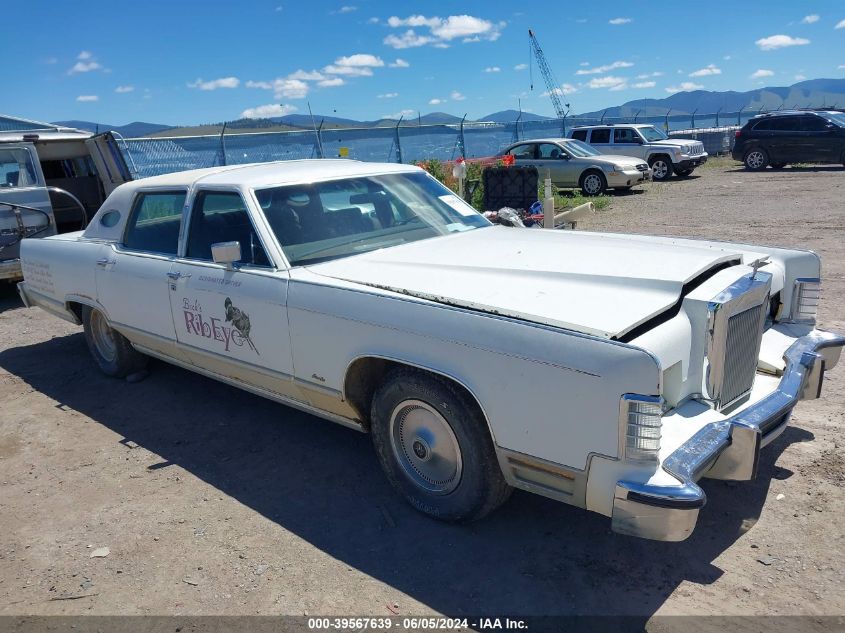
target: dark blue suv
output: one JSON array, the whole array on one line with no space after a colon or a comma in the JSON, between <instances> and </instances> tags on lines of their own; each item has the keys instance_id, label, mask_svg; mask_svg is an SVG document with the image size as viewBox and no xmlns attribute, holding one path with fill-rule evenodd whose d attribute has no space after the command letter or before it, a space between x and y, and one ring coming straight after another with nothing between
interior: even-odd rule
<instances>
[{"instance_id":1,"label":"dark blue suv","mask_svg":"<svg viewBox=\"0 0 845 633\"><path fill-rule=\"evenodd\" d=\"M781 168L790 163L840 163L845 165L845 112L832 110L798 110L774 112L757 116L751 119L737 132L732 154L733 158L744 163L748 170L761 170L767 167Z\"/></svg>"}]
</instances>

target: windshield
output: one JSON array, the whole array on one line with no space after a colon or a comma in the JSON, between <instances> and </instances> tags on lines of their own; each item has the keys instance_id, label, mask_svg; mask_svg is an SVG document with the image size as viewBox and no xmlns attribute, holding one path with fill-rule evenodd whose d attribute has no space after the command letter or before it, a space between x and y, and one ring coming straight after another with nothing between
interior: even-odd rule
<instances>
[{"instance_id":1,"label":"windshield","mask_svg":"<svg viewBox=\"0 0 845 633\"><path fill-rule=\"evenodd\" d=\"M600 155L600 153L592 147L583 142L574 139L566 140L564 147L569 153L576 157L584 157Z\"/></svg>"},{"instance_id":2,"label":"windshield","mask_svg":"<svg viewBox=\"0 0 845 633\"><path fill-rule=\"evenodd\" d=\"M301 265L341 258L365 252L456 232L490 226L489 222L450 190L425 173L416 172L344 179L317 183L269 188L256 191L256 196L291 265Z\"/></svg>"},{"instance_id":3,"label":"windshield","mask_svg":"<svg viewBox=\"0 0 845 633\"><path fill-rule=\"evenodd\" d=\"M659 130L650 126L648 127L639 128L639 131L644 137L648 142L653 142L667 139L669 138L666 134Z\"/></svg>"},{"instance_id":4,"label":"windshield","mask_svg":"<svg viewBox=\"0 0 845 633\"><path fill-rule=\"evenodd\" d=\"M837 113L829 112L824 114L828 119L836 123L840 126L845 127L845 113Z\"/></svg>"}]
</instances>

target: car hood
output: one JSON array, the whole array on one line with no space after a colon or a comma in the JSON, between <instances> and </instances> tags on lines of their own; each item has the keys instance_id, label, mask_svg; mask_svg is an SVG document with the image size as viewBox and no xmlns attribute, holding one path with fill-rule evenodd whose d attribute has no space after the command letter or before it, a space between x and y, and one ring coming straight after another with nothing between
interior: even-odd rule
<instances>
[{"instance_id":1,"label":"car hood","mask_svg":"<svg viewBox=\"0 0 845 633\"><path fill-rule=\"evenodd\" d=\"M320 275L375 287L444 304L560 327L606 338L619 337L673 306L679 300L684 284L725 261L741 259L740 252L630 238L623 235L534 229L518 229L495 226L424 240L310 266L309 270Z\"/></svg>"},{"instance_id":2,"label":"car hood","mask_svg":"<svg viewBox=\"0 0 845 633\"><path fill-rule=\"evenodd\" d=\"M626 167L635 167L646 162L641 158L622 155L602 154L603 155L595 156L581 157L577 159L584 162L603 164L614 164Z\"/></svg>"},{"instance_id":3,"label":"car hood","mask_svg":"<svg viewBox=\"0 0 845 633\"><path fill-rule=\"evenodd\" d=\"M669 138L671 139L666 139L649 143L648 145L652 147L657 146L678 147L682 147L688 145L692 145L701 144L700 141L693 139L687 139Z\"/></svg>"}]
</instances>

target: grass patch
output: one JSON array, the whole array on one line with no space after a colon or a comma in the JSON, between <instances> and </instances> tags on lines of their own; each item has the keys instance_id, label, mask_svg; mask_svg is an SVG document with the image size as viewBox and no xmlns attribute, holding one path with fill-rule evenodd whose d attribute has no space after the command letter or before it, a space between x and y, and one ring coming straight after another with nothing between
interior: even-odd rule
<instances>
[{"instance_id":1,"label":"grass patch","mask_svg":"<svg viewBox=\"0 0 845 633\"><path fill-rule=\"evenodd\" d=\"M708 161L703 165L696 169L704 171L717 170L722 170L743 165L742 163L733 159L730 155L724 155L722 156L717 156L708 158Z\"/></svg>"},{"instance_id":2,"label":"grass patch","mask_svg":"<svg viewBox=\"0 0 845 633\"><path fill-rule=\"evenodd\" d=\"M555 196L555 210L566 210L591 201L594 205L596 210L599 211L606 209L611 205L612 199L609 195L591 196L593 197L584 196L579 190L558 190Z\"/></svg>"}]
</instances>

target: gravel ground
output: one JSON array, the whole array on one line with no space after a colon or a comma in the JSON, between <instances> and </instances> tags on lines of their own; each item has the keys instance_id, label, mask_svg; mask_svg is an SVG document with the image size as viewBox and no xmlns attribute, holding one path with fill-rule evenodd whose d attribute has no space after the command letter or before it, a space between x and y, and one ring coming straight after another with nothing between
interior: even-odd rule
<instances>
[{"instance_id":1,"label":"gravel ground","mask_svg":"<svg viewBox=\"0 0 845 633\"><path fill-rule=\"evenodd\" d=\"M24 310L10 287L0 294L0 614L353 614L383 616L427 613L590 614L845 614L845 512L842 426L845 421L845 367L831 373L822 400L801 403L789 429L763 454L759 479L748 483L703 482L709 498L694 535L684 543L656 543L611 534L607 518L518 491L493 517L467 527L445 525L418 515L388 489L367 437L162 363L152 363L149 379L135 384L103 378L89 358L80 329L35 310ZM580 224L580 228L692 236L813 248L824 257L825 286L820 326L845 332L845 188L842 168L815 168L746 173L729 161L713 161L687 180L650 185L643 191L615 197L611 208Z\"/></svg>"}]
</instances>

